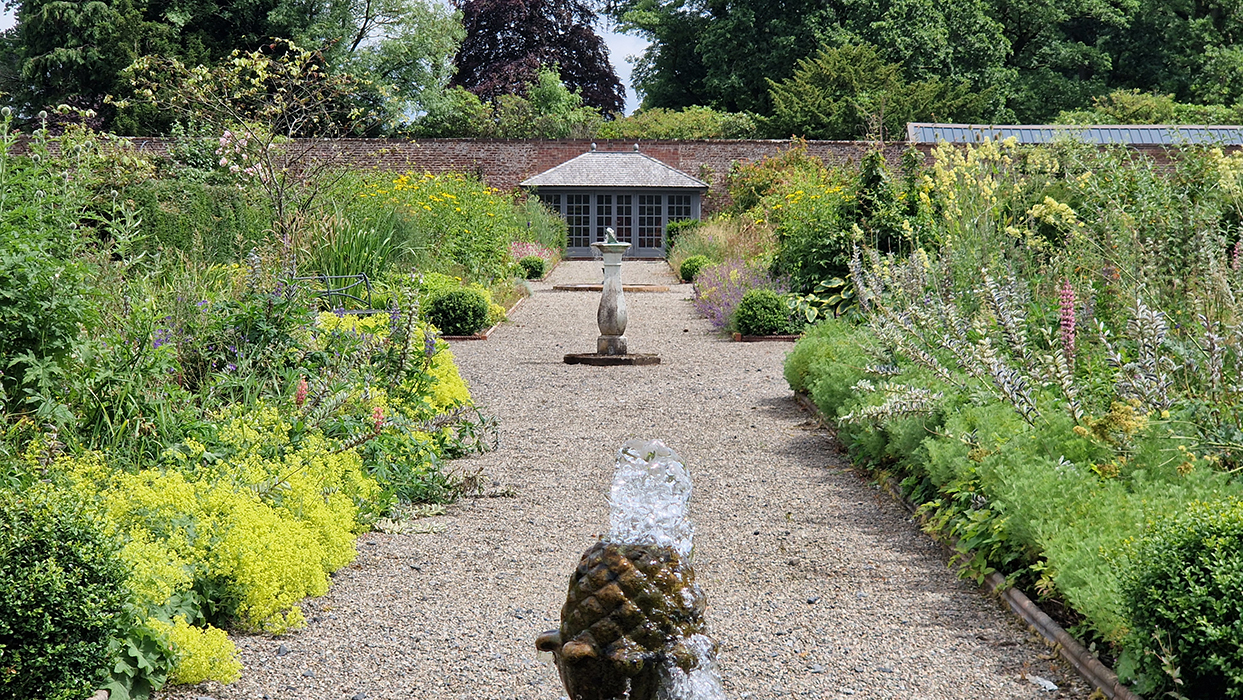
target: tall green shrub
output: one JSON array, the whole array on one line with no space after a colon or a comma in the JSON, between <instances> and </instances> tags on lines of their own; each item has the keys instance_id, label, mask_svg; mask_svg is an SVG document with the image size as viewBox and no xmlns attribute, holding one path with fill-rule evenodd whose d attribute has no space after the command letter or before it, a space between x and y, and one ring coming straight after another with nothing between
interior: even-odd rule
<instances>
[{"instance_id":1,"label":"tall green shrub","mask_svg":"<svg viewBox=\"0 0 1243 700\"><path fill-rule=\"evenodd\" d=\"M272 227L273 215L270 204L234 186L214 185L182 179L172 180L153 180L126 188L125 196L136 203L138 217L142 220L143 246L151 252L161 247L193 254L213 263L226 263L234 261L255 247L262 247Z\"/></svg>"},{"instance_id":2,"label":"tall green shrub","mask_svg":"<svg viewBox=\"0 0 1243 700\"><path fill-rule=\"evenodd\" d=\"M123 608L128 596L125 586L127 573L117 556L116 545L78 505L38 487L21 495L0 489L0 696L37 700L81 700L107 681L111 645L125 635L130 623Z\"/></svg>"}]
</instances>

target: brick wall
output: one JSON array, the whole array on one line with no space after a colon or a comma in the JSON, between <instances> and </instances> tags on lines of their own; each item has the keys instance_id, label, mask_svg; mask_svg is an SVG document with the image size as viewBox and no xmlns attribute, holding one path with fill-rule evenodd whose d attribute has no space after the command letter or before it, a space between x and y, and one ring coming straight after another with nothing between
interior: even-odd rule
<instances>
[{"instance_id":1,"label":"brick wall","mask_svg":"<svg viewBox=\"0 0 1243 700\"><path fill-rule=\"evenodd\" d=\"M522 180L551 168L589 150L592 142L586 139L530 140L433 139L419 141L403 139L343 139L299 142L312 158L329 160L360 167L399 172L407 170L432 173L461 172L474 174L493 187L507 191L517 187ZM704 213L712 213L727 204L724 186L724 178L734 163L755 161L791 147L787 140L701 140L697 141L639 141L640 150L683 172L710 182L711 187L704 203ZM807 150L828 164L855 163L874 145L870 142L808 141ZM158 138L133 138L133 143L142 150L165 154L171 141ZM1138 146L1131 149L1161 163L1169 163L1171 153L1160 146ZM599 151L630 151L635 146L633 141L597 141ZM907 143L898 142L885 145L885 157L896 167ZM933 147L921 143L919 147L927 156Z\"/></svg>"},{"instance_id":2,"label":"brick wall","mask_svg":"<svg viewBox=\"0 0 1243 700\"><path fill-rule=\"evenodd\" d=\"M435 139L418 141L401 139L342 139L300 143L312 158L395 172L463 172L477 175L490 186L508 191L529 177L549 169L589 150L593 141L584 139L546 140L505 140ZM724 177L735 162L751 162L789 148L791 142L784 140L704 140L700 141L640 141L640 151L677 169L710 182L709 195L705 201L705 214L720 208L725 202ZM807 143L809 152L832 164L855 162L871 147L871 143L812 141ZM135 138L131 140L140 150L165 155L172 142L159 138ZM631 151L634 147L634 141L596 141L599 151ZM899 143L886 146L886 154L895 165L906 144Z\"/></svg>"}]
</instances>

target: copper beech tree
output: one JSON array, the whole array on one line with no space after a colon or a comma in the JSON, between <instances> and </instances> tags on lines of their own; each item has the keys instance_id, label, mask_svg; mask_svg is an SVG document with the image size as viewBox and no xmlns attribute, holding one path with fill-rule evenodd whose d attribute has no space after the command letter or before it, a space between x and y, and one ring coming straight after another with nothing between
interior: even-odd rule
<instances>
[{"instance_id":1,"label":"copper beech tree","mask_svg":"<svg viewBox=\"0 0 1243 700\"><path fill-rule=\"evenodd\" d=\"M541 69L555 67L566 87L581 94L584 104L600 110L603 115L620 114L625 106L624 90L609 61L605 44L592 28L597 16L588 4L579 0L459 0L466 34L455 61L457 71L452 84L463 87L488 102L504 95L524 95L528 85L535 84Z\"/></svg>"}]
</instances>

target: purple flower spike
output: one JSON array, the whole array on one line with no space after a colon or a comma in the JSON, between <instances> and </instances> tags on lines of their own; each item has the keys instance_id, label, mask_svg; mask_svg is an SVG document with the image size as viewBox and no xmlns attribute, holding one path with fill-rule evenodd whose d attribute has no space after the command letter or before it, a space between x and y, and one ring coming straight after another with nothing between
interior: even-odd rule
<instances>
[{"instance_id":1,"label":"purple flower spike","mask_svg":"<svg viewBox=\"0 0 1243 700\"><path fill-rule=\"evenodd\" d=\"M1069 280L1065 280L1058 290L1059 296L1059 310L1061 337L1064 352L1069 363L1073 364L1075 352L1076 326L1076 302L1075 291Z\"/></svg>"},{"instance_id":2,"label":"purple flower spike","mask_svg":"<svg viewBox=\"0 0 1243 700\"><path fill-rule=\"evenodd\" d=\"M400 323L402 316L401 309L394 300L390 305L389 316L389 324L390 332L396 330Z\"/></svg>"},{"instance_id":3,"label":"purple flower spike","mask_svg":"<svg viewBox=\"0 0 1243 700\"><path fill-rule=\"evenodd\" d=\"M424 338L424 349L426 357L430 360L436 353L437 348L436 339L436 335L429 329L425 329Z\"/></svg>"}]
</instances>

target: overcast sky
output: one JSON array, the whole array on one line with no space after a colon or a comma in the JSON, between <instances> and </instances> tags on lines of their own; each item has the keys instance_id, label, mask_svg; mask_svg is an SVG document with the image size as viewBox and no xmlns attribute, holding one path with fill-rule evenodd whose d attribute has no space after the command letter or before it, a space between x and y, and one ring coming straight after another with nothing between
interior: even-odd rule
<instances>
[{"instance_id":1,"label":"overcast sky","mask_svg":"<svg viewBox=\"0 0 1243 700\"><path fill-rule=\"evenodd\" d=\"M619 34L601 27L597 29L608 45L611 63L626 89L626 105L625 110L627 114L631 113L637 108L638 100L631 86L630 78L632 65L628 58L640 55L647 45L646 41L637 37ZM12 11L4 11L0 16L0 31L10 28L14 23Z\"/></svg>"}]
</instances>

